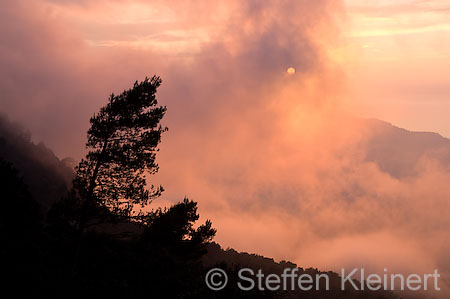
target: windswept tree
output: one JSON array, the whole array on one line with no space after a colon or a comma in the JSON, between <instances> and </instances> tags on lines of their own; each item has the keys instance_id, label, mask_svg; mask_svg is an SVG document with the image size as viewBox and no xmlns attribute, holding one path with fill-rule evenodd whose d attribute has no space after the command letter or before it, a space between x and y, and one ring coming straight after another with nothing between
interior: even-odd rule
<instances>
[{"instance_id":1,"label":"windswept tree","mask_svg":"<svg viewBox=\"0 0 450 299\"><path fill-rule=\"evenodd\" d=\"M78 166L72 189L69 195L53 205L46 218L49 223L45 227L51 242L57 245L51 254L56 275L47 281L58 281L57 285L64 289L70 288L76 298L87 294L91 296L108 297L124 294L129 297L140 297L144 295L157 298L198 298L197 293L203 290L203 267L201 258L207 251L207 245L217 233L209 220L200 225L195 225L199 218L196 202L187 199L166 209L147 210L145 214L138 211L163 192L162 187L146 186L146 174L153 174L159 171L155 159L162 133L167 130L160 123L167 109L158 105L155 94L162 81L155 76L138 83L119 95L111 95L107 104L91 118L87 144L88 153ZM121 223L113 226L104 224L112 221ZM65 272L69 275L58 275Z\"/></svg>"},{"instance_id":2,"label":"windswept tree","mask_svg":"<svg viewBox=\"0 0 450 299\"><path fill-rule=\"evenodd\" d=\"M76 169L76 177L74 181L74 190L79 200L81 209L80 213L79 228L82 233L89 219L91 211L97 208L107 208L112 215L129 218L136 215L135 207L145 206L154 198L159 196L163 190L163 187L147 186L145 177L146 173L153 174L158 171L158 166L155 160L158 145L161 139L161 134L168 128L161 126L160 122L166 111L166 107L157 105L156 92L161 83L161 79L156 75L150 79L146 78L143 82L136 82L132 88L123 92L119 95L111 95L107 104L96 114L90 119L91 126L88 132L88 140L86 146L89 152Z\"/></svg>"}]
</instances>

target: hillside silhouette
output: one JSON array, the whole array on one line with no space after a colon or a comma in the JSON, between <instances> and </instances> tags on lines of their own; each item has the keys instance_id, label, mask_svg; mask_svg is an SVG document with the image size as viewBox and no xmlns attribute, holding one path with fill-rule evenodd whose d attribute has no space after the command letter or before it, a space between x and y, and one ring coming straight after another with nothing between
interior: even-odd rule
<instances>
[{"instance_id":1,"label":"hillside silhouette","mask_svg":"<svg viewBox=\"0 0 450 299\"><path fill-rule=\"evenodd\" d=\"M31 134L19 125L8 120L6 116L0 114L0 157L12 163L16 169L20 172L34 199L39 202L42 207L47 209L56 201L65 196L71 184L74 174L73 170L66 164L57 158L53 152L47 147L43 143L35 144L31 141Z\"/></svg>"}]
</instances>

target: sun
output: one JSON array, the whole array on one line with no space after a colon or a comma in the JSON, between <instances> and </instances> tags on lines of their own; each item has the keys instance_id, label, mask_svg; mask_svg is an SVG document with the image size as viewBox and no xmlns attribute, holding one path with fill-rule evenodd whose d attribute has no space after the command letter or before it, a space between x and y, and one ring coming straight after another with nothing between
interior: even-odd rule
<instances>
[{"instance_id":1,"label":"sun","mask_svg":"<svg viewBox=\"0 0 450 299\"><path fill-rule=\"evenodd\" d=\"M291 75L295 74L296 70L295 72L295 68L291 67L290 66L287 70L287 72L290 76Z\"/></svg>"}]
</instances>

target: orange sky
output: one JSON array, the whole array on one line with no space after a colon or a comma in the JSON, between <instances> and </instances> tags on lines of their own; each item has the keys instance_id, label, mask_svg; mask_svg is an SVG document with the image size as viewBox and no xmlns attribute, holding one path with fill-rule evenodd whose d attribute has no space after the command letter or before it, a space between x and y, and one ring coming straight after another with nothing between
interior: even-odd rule
<instances>
[{"instance_id":1,"label":"orange sky","mask_svg":"<svg viewBox=\"0 0 450 299\"><path fill-rule=\"evenodd\" d=\"M358 105L351 110L359 115L383 119L412 130L439 132L445 136L450 137L450 121L446 115L450 108L450 70L450 1L442 0L423 1L419 0L370 1L356 0L347 0L342 4L344 12L334 4L335 11L328 11L328 17L341 19L339 30L340 44L335 43L327 49L331 57L340 63L348 82L347 97ZM83 41L87 51L93 51L97 48L115 48L157 52L170 57L184 57L184 61L189 61L207 45L222 40L231 53L238 51L239 44L230 36L219 36L229 24L230 18L239 18L239 5L232 1L220 1L213 4L202 4L202 8L197 10L195 0L192 5L177 1L170 4L164 1L79 1L39 1L41 7L75 36ZM252 30L249 21L241 25L243 30ZM293 15L285 18L297 18Z\"/></svg>"},{"instance_id":2,"label":"orange sky","mask_svg":"<svg viewBox=\"0 0 450 299\"><path fill-rule=\"evenodd\" d=\"M438 132L450 138L450 120L447 115L450 111L450 1L442 0L420 1L411 0L375 1L346 0L349 20L349 26L345 30L345 49L354 59L345 66L353 96L357 99L361 114L391 121L395 124L413 130Z\"/></svg>"}]
</instances>

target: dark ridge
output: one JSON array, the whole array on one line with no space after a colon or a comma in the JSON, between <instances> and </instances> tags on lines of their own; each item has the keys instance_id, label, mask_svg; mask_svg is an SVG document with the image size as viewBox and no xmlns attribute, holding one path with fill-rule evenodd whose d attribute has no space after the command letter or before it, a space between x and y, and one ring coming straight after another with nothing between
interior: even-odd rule
<instances>
[{"instance_id":1,"label":"dark ridge","mask_svg":"<svg viewBox=\"0 0 450 299\"><path fill-rule=\"evenodd\" d=\"M72 169L65 163L58 159L53 152L42 143L36 144L31 141L31 134L23 129L20 125L10 122L5 116L0 115L0 158L13 164L23 178L32 196L44 209L48 209L52 204L66 194L71 183L74 173Z\"/></svg>"},{"instance_id":2,"label":"dark ridge","mask_svg":"<svg viewBox=\"0 0 450 299\"><path fill-rule=\"evenodd\" d=\"M386 122L374 119L364 120L364 124L368 129L368 136L365 144L366 160L371 162L375 162L381 170L397 178L401 178L418 174L418 169L421 159L426 158L438 161L440 165L447 167L450 163L450 140L436 133L430 132L415 132L400 128Z\"/></svg>"}]
</instances>

